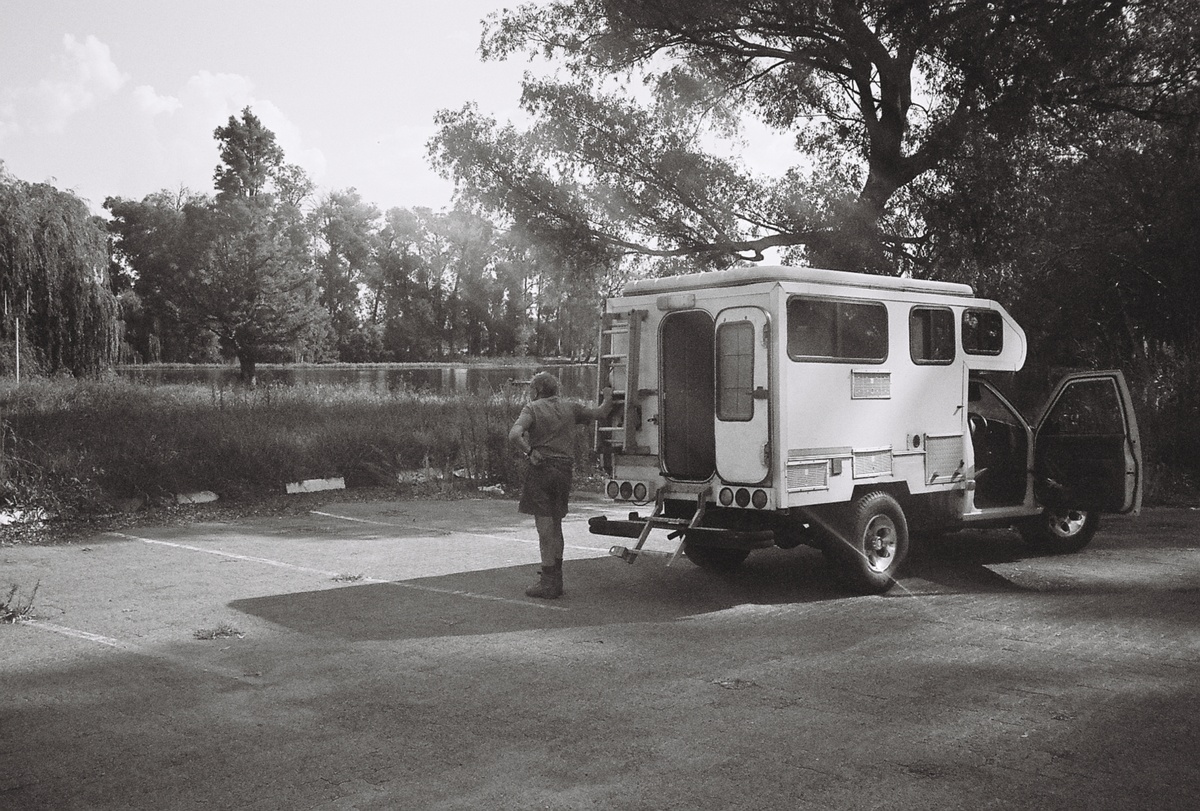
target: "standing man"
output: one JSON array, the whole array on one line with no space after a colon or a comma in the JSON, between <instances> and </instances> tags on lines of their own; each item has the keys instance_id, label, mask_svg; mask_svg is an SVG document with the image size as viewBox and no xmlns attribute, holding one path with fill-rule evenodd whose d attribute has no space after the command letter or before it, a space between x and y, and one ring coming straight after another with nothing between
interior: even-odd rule
<instances>
[{"instance_id":1,"label":"standing man","mask_svg":"<svg viewBox=\"0 0 1200 811\"><path fill-rule=\"evenodd\" d=\"M574 429L577 424L587 423L608 416L614 404L611 387L605 387L601 404L594 407L560 399L558 378L543 371L531 378L528 402L509 431L509 439L524 452L530 462L518 508L521 513L534 515L538 535L542 567L538 583L526 590L526 596L554 600L563 594L562 565L564 544L562 521L567 512L574 456Z\"/></svg>"}]
</instances>

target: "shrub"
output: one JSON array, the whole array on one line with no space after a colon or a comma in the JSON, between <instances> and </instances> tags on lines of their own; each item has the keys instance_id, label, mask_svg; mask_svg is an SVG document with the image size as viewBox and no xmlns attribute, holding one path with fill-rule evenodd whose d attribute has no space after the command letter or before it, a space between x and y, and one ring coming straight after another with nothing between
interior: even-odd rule
<instances>
[{"instance_id":1,"label":"shrub","mask_svg":"<svg viewBox=\"0 0 1200 811\"><path fill-rule=\"evenodd\" d=\"M523 404L523 394L432 394L407 390L383 391L351 386L265 386L253 389L187 385L148 385L114 378L100 381L38 379L18 386L0 381L0 466L1 498L10 505L41 506L59 513L90 509L107 497L166 498L185 491L212 490L226 496L280 491L284 482L343 475L353 484L394 485L401 470L431 470L447 480L466 480L473 485L501 483L511 492L519 486L523 463L507 442L507 432ZM592 467L589 437L581 428L577 445L577 469L585 472Z\"/></svg>"}]
</instances>

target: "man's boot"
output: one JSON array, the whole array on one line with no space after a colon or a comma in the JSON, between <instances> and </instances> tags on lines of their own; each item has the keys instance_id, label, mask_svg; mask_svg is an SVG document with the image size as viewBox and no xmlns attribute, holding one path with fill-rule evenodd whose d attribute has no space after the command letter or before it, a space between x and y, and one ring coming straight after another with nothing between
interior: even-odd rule
<instances>
[{"instance_id":1,"label":"man's boot","mask_svg":"<svg viewBox=\"0 0 1200 811\"><path fill-rule=\"evenodd\" d=\"M562 568L560 564L552 567L543 566L539 572L539 583L527 588L525 594L530 597L546 599L555 599L562 595L563 591L562 584Z\"/></svg>"}]
</instances>

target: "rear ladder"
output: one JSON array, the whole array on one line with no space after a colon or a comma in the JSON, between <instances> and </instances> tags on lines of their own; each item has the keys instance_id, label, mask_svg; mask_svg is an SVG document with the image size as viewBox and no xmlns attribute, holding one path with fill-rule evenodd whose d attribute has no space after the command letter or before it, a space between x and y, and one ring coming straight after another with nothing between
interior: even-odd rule
<instances>
[{"instance_id":1,"label":"rear ladder","mask_svg":"<svg viewBox=\"0 0 1200 811\"><path fill-rule=\"evenodd\" d=\"M632 310L626 313L604 313L601 327L598 378L600 386L610 385L614 387L614 399L620 407L606 420L597 421L594 447L599 454L609 455L619 450L629 453L646 453L649 449L633 446L633 434L641 425L641 399L643 395L639 388L640 352L642 323L648 314L646 310ZM620 336L625 336L624 351L619 351Z\"/></svg>"},{"instance_id":2,"label":"rear ladder","mask_svg":"<svg viewBox=\"0 0 1200 811\"><path fill-rule=\"evenodd\" d=\"M621 558L630 564L634 563L639 555L668 556L667 567L671 566L683 551L686 543L688 530L701 526L711 488L707 488L697 495L697 507L691 518L672 518L664 515L665 504L664 491L658 492L654 513L646 519L635 545L631 548L620 546L610 547L609 554ZM653 529L673 529L667 539L679 537L680 541L674 552L643 548L650 534Z\"/></svg>"}]
</instances>

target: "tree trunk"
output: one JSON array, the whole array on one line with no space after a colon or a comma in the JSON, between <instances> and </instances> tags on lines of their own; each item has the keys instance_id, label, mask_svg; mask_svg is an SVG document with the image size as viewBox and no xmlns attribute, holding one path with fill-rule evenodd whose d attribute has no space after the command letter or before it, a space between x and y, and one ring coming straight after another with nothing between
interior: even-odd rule
<instances>
[{"instance_id":1,"label":"tree trunk","mask_svg":"<svg viewBox=\"0 0 1200 811\"><path fill-rule=\"evenodd\" d=\"M254 352L249 350L238 352L238 359L240 367L240 382L247 387L252 388L256 386L256 360Z\"/></svg>"}]
</instances>

